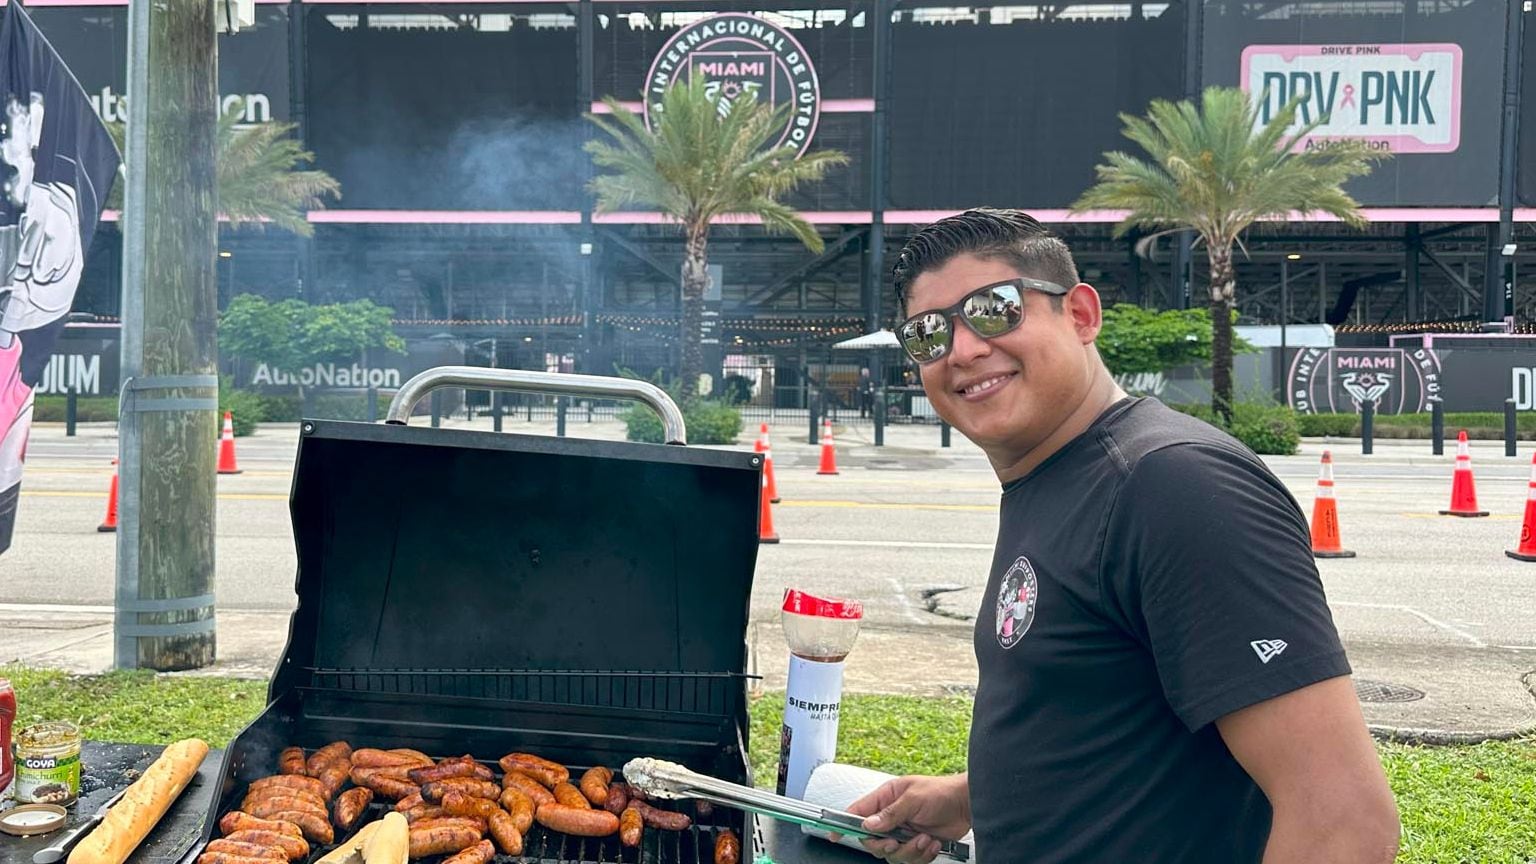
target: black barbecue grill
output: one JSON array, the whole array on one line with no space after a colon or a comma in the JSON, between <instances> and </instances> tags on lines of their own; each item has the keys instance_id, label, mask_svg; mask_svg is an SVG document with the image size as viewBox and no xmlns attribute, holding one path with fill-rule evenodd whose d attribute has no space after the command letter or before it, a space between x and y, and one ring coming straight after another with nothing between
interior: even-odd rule
<instances>
[{"instance_id":1,"label":"black barbecue grill","mask_svg":"<svg viewBox=\"0 0 1536 864\"><path fill-rule=\"evenodd\" d=\"M432 389L449 386L627 397L643 400L662 413L670 441L684 442L681 414L660 390L638 381L449 367L417 375L397 396L386 425L304 420L290 501L299 568L288 642L271 683L268 707L230 743L202 839L215 837L219 817L238 806L251 779L275 773L277 753L290 744L312 750L339 739L358 747L413 748L439 758L469 753L490 764L509 751L530 751L568 765L574 774L599 763L617 771L633 756L658 756L725 780L750 784L745 633L756 554L761 457L751 453L404 426L413 404ZM752 819L725 807L701 817L690 801L678 807L694 817L694 828L680 832L647 829L640 849L621 848L616 836L597 840L552 833L535 824L518 859L499 856L498 862L710 862L716 832L729 826L743 841L745 862L762 844ZM369 822L392 802L375 802Z\"/></svg>"}]
</instances>

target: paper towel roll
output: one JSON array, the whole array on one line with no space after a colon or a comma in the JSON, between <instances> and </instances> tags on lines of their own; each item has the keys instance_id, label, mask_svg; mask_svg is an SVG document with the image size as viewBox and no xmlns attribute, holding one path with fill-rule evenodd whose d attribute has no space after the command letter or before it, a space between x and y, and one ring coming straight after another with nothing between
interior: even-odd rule
<instances>
[{"instance_id":1,"label":"paper towel roll","mask_svg":"<svg viewBox=\"0 0 1536 864\"><path fill-rule=\"evenodd\" d=\"M826 763L814 769L808 781L803 800L821 806L846 811L849 806L895 776L859 766L836 763ZM829 840L829 832L802 825L802 830L805 834ZM863 847L857 839L845 835L840 841L841 845L864 851ZM973 834L968 832L962 840L973 848L969 864L976 864ZM954 860L942 855L936 861Z\"/></svg>"}]
</instances>

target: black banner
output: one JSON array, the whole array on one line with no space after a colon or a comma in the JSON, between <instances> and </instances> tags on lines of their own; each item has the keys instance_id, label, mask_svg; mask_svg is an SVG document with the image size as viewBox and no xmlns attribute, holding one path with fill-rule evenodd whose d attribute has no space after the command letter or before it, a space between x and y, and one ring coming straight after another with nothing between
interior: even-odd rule
<instances>
[{"instance_id":1,"label":"black banner","mask_svg":"<svg viewBox=\"0 0 1536 864\"><path fill-rule=\"evenodd\" d=\"M1473 0L1460 4L1393 4L1395 11L1373 12L1348 4L1291 2L1257 5L1236 0L1206 0L1203 25L1203 80L1206 85L1243 86L1258 97L1267 86L1272 107L1299 95L1308 117L1328 116L1313 146L1325 146L1330 135L1358 138L1395 155L1346 187L1363 205L1491 207L1497 195L1506 0Z\"/></svg>"},{"instance_id":2,"label":"black banner","mask_svg":"<svg viewBox=\"0 0 1536 864\"><path fill-rule=\"evenodd\" d=\"M119 154L74 77L17 3L8 4L0 31L0 160L5 166L0 175L0 553L10 546L32 414L33 391L42 378L74 300L99 218L119 166Z\"/></svg>"},{"instance_id":3,"label":"black banner","mask_svg":"<svg viewBox=\"0 0 1536 864\"><path fill-rule=\"evenodd\" d=\"M891 207L901 209L939 209L983 205L1059 208L1071 204L1094 180L1094 168L1106 150L1127 148L1116 112L1142 114L1152 98L1180 98L1185 35L1184 2L1172 2L1157 16L1145 19L930 23L904 19L895 24L890 107Z\"/></svg>"},{"instance_id":4,"label":"black banner","mask_svg":"<svg viewBox=\"0 0 1536 864\"><path fill-rule=\"evenodd\" d=\"M1507 347L1456 347L1457 340L1440 339L1432 347L1410 344L1393 347L1352 347L1306 348L1288 352L1286 402L1302 413L1358 413L1363 402L1373 402L1379 414L1420 413L1430 410L1430 399L1438 397L1448 412L1502 412L1506 399L1515 399L1517 411L1536 411L1536 350L1514 341Z\"/></svg>"},{"instance_id":5,"label":"black banner","mask_svg":"<svg viewBox=\"0 0 1536 864\"><path fill-rule=\"evenodd\" d=\"M127 6L39 8L31 14L85 90L95 111L107 122L126 121ZM236 99L242 100L245 123L290 120L288 9L283 5L261 4L255 7L255 26L218 37L220 92L226 110L232 109Z\"/></svg>"}]
</instances>

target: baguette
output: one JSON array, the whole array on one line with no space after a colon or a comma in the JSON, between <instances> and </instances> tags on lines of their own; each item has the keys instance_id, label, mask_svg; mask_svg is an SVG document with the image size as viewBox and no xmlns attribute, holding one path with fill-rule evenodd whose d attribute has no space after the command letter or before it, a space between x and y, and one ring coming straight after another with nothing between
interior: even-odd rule
<instances>
[{"instance_id":1,"label":"baguette","mask_svg":"<svg viewBox=\"0 0 1536 864\"><path fill-rule=\"evenodd\" d=\"M197 739L187 739L170 744L139 779L129 787L121 800L109 810L103 821L71 851L67 864L123 864L159 822L196 773L209 749L206 743Z\"/></svg>"},{"instance_id":2,"label":"baguette","mask_svg":"<svg viewBox=\"0 0 1536 864\"><path fill-rule=\"evenodd\" d=\"M363 864L407 864L409 827L405 818L401 813L389 812L378 823L381 827L363 844L361 849Z\"/></svg>"},{"instance_id":3,"label":"baguette","mask_svg":"<svg viewBox=\"0 0 1536 864\"><path fill-rule=\"evenodd\" d=\"M361 861L361 849L371 836L380 829L382 822L376 821L364 825L356 834L316 861L315 864L356 864Z\"/></svg>"}]
</instances>

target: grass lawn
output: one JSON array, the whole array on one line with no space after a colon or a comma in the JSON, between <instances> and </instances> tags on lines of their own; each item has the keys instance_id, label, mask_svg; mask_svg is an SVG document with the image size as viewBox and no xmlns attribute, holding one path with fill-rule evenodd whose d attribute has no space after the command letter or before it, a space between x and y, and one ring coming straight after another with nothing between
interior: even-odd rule
<instances>
[{"instance_id":1,"label":"grass lawn","mask_svg":"<svg viewBox=\"0 0 1536 864\"><path fill-rule=\"evenodd\" d=\"M1449 747L1419 747L1384 743L1378 747L1400 807L1404 829L1402 864L1530 864L1536 846L1536 740ZM189 736L202 737L214 746L222 746L263 706L265 682L123 673L81 679L56 672L0 666L0 677L9 677L17 687L21 724L50 719L76 720L88 738L140 743L158 743ZM895 696L850 696L844 701L838 759L893 773L942 773L963 770L971 702L963 698L935 699ZM751 759L759 783L774 778L782 694L772 693L752 702Z\"/></svg>"}]
</instances>

